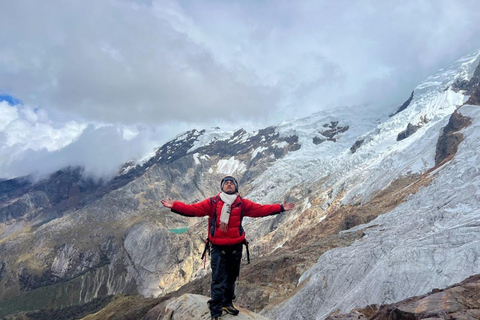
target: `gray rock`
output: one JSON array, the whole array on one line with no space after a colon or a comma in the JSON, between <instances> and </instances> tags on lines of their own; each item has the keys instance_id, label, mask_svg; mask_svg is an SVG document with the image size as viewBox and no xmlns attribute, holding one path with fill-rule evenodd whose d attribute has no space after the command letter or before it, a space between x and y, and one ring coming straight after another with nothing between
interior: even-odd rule
<instances>
[{"instance_id":1,"label":"gray rock","mask_svg":"<svg viewBox=\"0 0 480 320\"><path fill-rule=\"evenodd\" d=\"M201 295L193 294L185 294L177 298L174 298L163 303L165 305L164 310L161 308L151 310L145 318L147 320L151 319L162 320L183 320L187 319L210 320L210 312L207 303L209 298ZM240 312L237 316L227 315L223 315L221 319L250 320L268 320L268 318L250 311L241 307L235 306Z\"/></svg>"}]
</instances>

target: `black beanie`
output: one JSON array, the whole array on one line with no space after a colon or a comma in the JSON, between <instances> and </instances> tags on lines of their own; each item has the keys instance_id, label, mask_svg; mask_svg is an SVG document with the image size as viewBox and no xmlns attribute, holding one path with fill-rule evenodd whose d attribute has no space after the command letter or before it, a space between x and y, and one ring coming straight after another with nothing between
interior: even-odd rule
<instances>
[{"instance_id":1,"label":"black beanie","mask_svg":"<svg viewBox=\"0 0 480 320\"><path fill-rule=\"evenodd\" d=\"M228 181L233 181L233 182L235 186L235 192L238 192L238 183L236 179L234 177L230 176L228 176L224 177L221 181L221 191L223 191L223 187L225 182Z\"/></svg>"}]
</instances>

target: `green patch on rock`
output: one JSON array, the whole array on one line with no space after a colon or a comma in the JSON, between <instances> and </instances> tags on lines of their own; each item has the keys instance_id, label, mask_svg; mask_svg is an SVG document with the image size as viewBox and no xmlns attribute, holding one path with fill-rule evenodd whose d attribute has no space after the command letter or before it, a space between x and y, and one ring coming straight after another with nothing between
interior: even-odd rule
<instances>
[{"instance_id":1,"label":"green patch on rock","mask_svg":"<svg viewBox=\"0 0 480 320\"><path fill-rule=\"evenodd\" d=\"M176 229L169 229L169 231L174 233L177 234L181 234L185 233L188 229L189 228L178 228Z\"/></svg>"}]
</instances>

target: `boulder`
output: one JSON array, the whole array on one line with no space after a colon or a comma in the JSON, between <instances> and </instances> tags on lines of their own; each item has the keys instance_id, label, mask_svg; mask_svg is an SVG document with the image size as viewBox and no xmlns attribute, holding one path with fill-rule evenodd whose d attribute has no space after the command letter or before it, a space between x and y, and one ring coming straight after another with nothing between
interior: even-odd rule
<instances>
[{"instance_id":1,"label":"boulder","mask_svg":"<svg viewBox=\"0 0 480 320\"><path fill-rule=\"evenodd\" d=\"M207 303L209 299L208 297L202 295L192 294L185 294L183 295L166 301L149 311L145 318L147 320L153 319L158 320L181 320L188 319L209 320L211 319L210 312ZM267 318L243 308L236 306L240 312L238 316L227 315L223 314L222 319L249 320L269 320Z\"/></svg>"}]
</instances>

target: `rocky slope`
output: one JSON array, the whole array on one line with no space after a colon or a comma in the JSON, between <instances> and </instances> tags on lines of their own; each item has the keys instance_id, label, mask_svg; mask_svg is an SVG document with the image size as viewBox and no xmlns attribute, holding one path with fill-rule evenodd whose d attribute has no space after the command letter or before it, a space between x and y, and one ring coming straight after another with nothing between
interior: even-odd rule
<instances>
[{"instance_id":1,"label":"rocky slope","mask_svg":"<svg viewBox=\"0 0 480 320\"><path fill-rule=\"evenodd\" d=\"M173 320L194 319L203 320L210 320L210 312L208 308L207 302L210 298L204 296L192 294L185 294L177 298L170 299L156 306L155 308L151 309L143 319L148 320L160 320L164 319ZM223 319L250 320L267 320L267 318L243 308L239 307L240 314L236 316L226 315L222 316Z\"/></svg>"},{"instance_id":2,"label":"rocky slope","mask_svg":"<svg viewBox=\"0 0 480 320\"><path fill-rule=\"evenodd\" d=\"M428 294L407 299L393 304L385 305L371 305L361 309L355 310L348 314L327 317L327 320L365 320L369 319L374 320L407 319L436 319L443 320L452 319L475 320L480 318L480 276L476 275L468 278L460 283L444 289L435 289Z\"/></svg>"}]
</instances>

